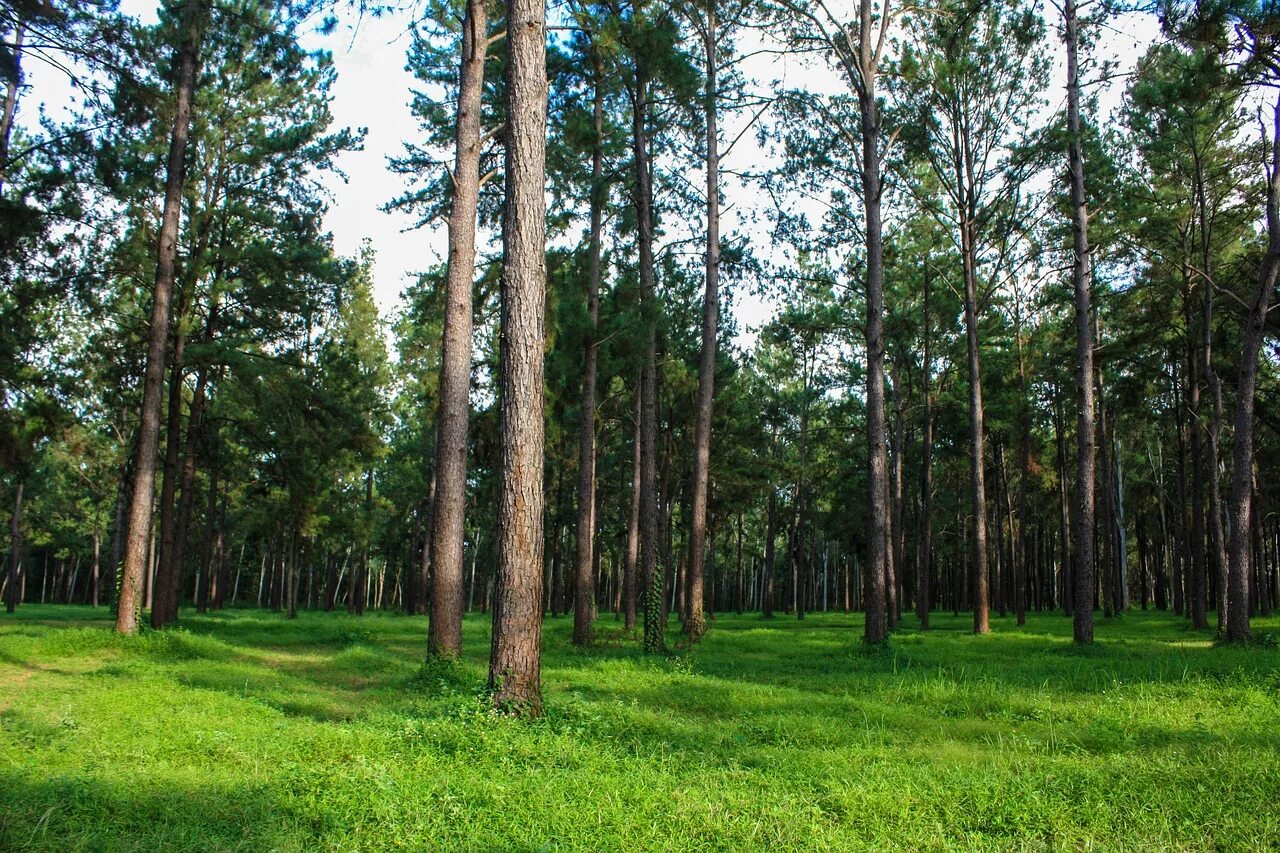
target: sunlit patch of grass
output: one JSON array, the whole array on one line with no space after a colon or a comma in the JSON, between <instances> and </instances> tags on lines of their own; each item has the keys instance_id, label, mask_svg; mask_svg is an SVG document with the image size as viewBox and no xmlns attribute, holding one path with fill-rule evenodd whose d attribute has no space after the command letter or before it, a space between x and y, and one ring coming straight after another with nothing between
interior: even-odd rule
<instances>
[{"instance_id":1,"label":"sunlit patch of grass","mask_svg":"<svg viewBox=\"0 0 1280 853\"><path fill-rule=\"evenodd\" d=\"M569 619L547 620L544 646L545 719L522 722L491 713L483 695L489 642L487 617L464 622L465 655L458 661L422 663L426 620L390 615L304 614L294 621L270 612L183 613L182 629L116 638L105 610L27 606L0 624L0 849L273 849L695 850L924 848L1270 849L1280 846L1280 652L1271 647L1223 648L1171 615L1134 613L1098 623L1097 646L1082 652L1071 644L1069 619L1033 615L1023 627L995 618L991 636L974 637L967 616L936 615L929 633L905 627L880 647L862 645L859 616L719 616L698 648L649 659L610 617L600 621L591 649L571 647ZM1276 633L1280 620L1259 620L1258 631Z\"/></svg>"}]
</instances>

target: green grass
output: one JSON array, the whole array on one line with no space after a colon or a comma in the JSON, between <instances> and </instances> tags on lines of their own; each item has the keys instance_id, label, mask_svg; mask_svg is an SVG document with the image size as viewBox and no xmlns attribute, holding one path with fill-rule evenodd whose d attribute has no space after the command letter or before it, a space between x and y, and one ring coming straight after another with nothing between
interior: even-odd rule
<instances>
[{"instance_id":1,"label":"green grass","mask_svg":"<svg viewBox=\"0 0 1280 853\"><path fill-rule=\"evenodd\" d=\"M720 617L696 651L646 660L606 617L595 649L573 650L567 618L547 621L543 669L547 717L532 723L489 714L481 691L488 649L488 618L468 617L462 665L419 671L427 624L420 618L305 614L295 621L254 610L183 616L183 629L125 639L110 634L104 609L29 606L0 621L0 849L501 850L1156 849L1275 849L1280 846L1280 652L1271 647L1221 648L1171 615L1134 613L1098 624L1098 645L1077 650L1062 616L1033 616L1024 629L998 618L989 637L970 636L968 618L938 617L932 632L904 629L882 650L862 646L860 616ZM1257 631L1280 633L1280 620L1258 621Z\"/></svg>"}]
</instances>

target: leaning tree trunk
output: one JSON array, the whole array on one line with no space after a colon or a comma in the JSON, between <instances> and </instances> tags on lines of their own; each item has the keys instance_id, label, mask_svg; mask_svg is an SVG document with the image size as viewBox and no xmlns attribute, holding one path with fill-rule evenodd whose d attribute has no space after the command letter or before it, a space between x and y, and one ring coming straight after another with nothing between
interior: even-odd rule
<instances>
[{"instance_id":1,"label":"leaning tree trunk","mask_svg":"<svg viewBox=\"0 0 1280 853\"><path fill-rule=\"evenodd\" d=\"M606 188L603 182L603 159L604 73L602 61L597 55L594 59L593 139L588 284L586 297L588 322L584 351L584 372L580 420L576 574L573 643L586 646L591 640L591 624L594 617L594 581L596 460L595 435L599 308L599 290L601 274L601 234Z\"/></svg>"},{"instance_id":2,"label":"leaning tree trunk","mask_svg":"<svg viewBox=\"0 0 1280 853\"><path fill-rule=\"evenodd\" d=\"M489 681L495 707L509 713L537 715L541 712L540 657L544 495L543 491L544 445L543 399L545 322L545 158L547 106L545 0L507 0L508 23L506 200L503 231L504 255L501 291L500 399L501 481L498 511L498 589L495 599Z\"/></svg>"},{"instance_id":3,"label":"leaning tree trunk","mask_svg":"<svg viewBox=\"0 0 1280 853\"><path fill-rule=\"evenodd\" d=\"M486 53L486 3L482 0L468 0L464 15L459 78L453 196L448 224L449 246L444 334L441 364L435 467L436 484L433 513L430 563L432 575L428 655L456 658L462 647L461 624L464 599L464 535L472 324L472 291L474 283L476 218L480 182L479 169L482 137L481 109Z\"/></svg>"},{"instance_id":4,"label":"leaning tree trunk","mask_svg":"<svg viewBox=\"0 0 1280 853\"><path fill-rule=\"evenodd\" d=\"M1228 553L1227 640L1234 642L1247 641L1251 635L1249 620L1249 552L1252 526L1253 420L1256 384L1262 343L1271 296L1274 292L1280 265L1280 98L1273 111L1272 149L1266 204L1268 250L1258 274L1257 285L1244 323L1234 422L1233 478L1229 509L1231 519Z\"/></svg>"},{"instance_id":5,"label":"leaning tree trunk","mask_svg":"<svg viewBox=\"0 0 1280 853\"><path fill-rule=\"evenodd\" d=\"M185 159L191 122L191 105L201 37L200 22L209 0L191 0L187 5L183 21L184 39L178 53L178 73L175 89L176 103L167 162L164 201L157 246L157 256L138 441L130 503L128 532L116 630L124 634L134 634L138 629L154 497L154 483L159 435L166 348L170 322L170 305L175 278L178 233L185 176Z\"/></svg>"},{"instance_id":6,"label":"leaning tree trunk","mask_svg":"<svg viewBox=\"0 0 1280 853\"><path fill-rule=\"evenodd\" d=\"M1078 643L1093 642L1095 439L1093 384L1093 339L1091 317L1091 290L1086 268L1089 253L1080 114L1080 90L1077 55L1079 38L1076 0L1064 0L1063 12L1066 36L1070 191L1072 204L1073 272L1077 353L1077 432L1078 460L1074 556L1074 640Z\"/></svg>"},{"instance_id":7,"label":"leaning tree trunk","mask_svg":"<svg viewBox=\"0 0 1280 853\"><path fill-rule=\"evenodd\" d=\"M706 139L706 202L707 206L704 304L695 423L693 479L688 577L689 607L684 629L691 642L697 642L705 631L702 574L705 555L712 410L713 406L718 317L719 231L719 158L718 149L716 52L717 40L715 0L708 1L706 27L703 34L706 69L704 104Z\"/></svg>"}]
</instances>

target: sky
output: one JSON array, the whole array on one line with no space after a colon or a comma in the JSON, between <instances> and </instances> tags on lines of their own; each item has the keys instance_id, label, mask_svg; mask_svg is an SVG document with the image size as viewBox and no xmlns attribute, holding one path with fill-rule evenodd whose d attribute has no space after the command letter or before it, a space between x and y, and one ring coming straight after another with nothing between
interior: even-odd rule
<instances>
[{"instance_id":1,"label":"sky","mask_svg":"<svg viewBox=\"0 0 1280 853\"><path fill-rule=\"evenodd\" d=\"M326 220L339 254L354 255L365 238L371 240L376 252L375 295L384 318L388 320L400 305L400 295L417 273L442 260L446 245L444 228L409 230L411 218L402 214L383 212L380 208L404 190L404 178L388 170L387 157L402 152L404 141L421 137L408 105L414 79L405 69L409 19L405 14L380 18L364 18L356 28L340 27L328 37L313 33L305 37L306 46L331 50L338 73L331 106L336 125L368 128L363 150L342 154L337 163L347 180L334 175L325 179L333 199ZM1124 76L1158 31L1153 17L1132 15L1106 26L1101 35L1097 54L1115 59L1120 73L1101 99L1104 112L1112 112L1120 102ZM742 229L760 252L773 253L765 226L748 224L748 213L773 204L766 194L727 177L724 233ZM764 85L777 78L792 87L807 83L825 89L834 83L830 71L771 54L758 55L744 70ZM72 96L63 75L48 68L28 68L29 97L55 112ZM744 292L735 295L733 308L740 324L739 346L749 344L752 329L767 320L773 309L766 298ZM1060 108L1064 94L1063 49L1052 28L1045 48L1053 53L1054 66L1047 96L1049 110ZM767 153L748 134L734 150L724 168L758 166ZM146 22L156 20L155 0L122 0L122 10ZM26 103L19 119L33 120L38 111ZM724 130L726 140L738 134L730 117ZM689 176L691 182L702 183L701 174Z\"/></svg>"}]
</instances>

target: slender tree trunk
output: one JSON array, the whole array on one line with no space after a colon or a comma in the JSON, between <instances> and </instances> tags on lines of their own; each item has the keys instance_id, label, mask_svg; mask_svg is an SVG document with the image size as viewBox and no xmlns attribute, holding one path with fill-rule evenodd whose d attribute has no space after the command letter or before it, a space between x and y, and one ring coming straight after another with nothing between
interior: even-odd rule
<instances>
[{"instance_id":1,"label":"slender tree trunk","mask_svg":"<svg viewBox=\"0 0 1280 853\"><path fill-rule=\"evenodd\" d=\"M209 481L205 510L205 516L201 541L200 566L201 581L196 591L197 612L203 613L207 611L210 598L218 586L217 580L214 576L214 542L217 525L220 466L218 454L214 450L210 466ZM210 436L210 445L216 445L216 432Z\"/></svg>"},{"instance_id":2,"label":"slender tree trunk","mask_svg":"<svg viewBox=\"0 0 1280 853\"><path fill-rule=\"evenodd\" d=\"M963 265L965 284L964 310L968 359L969 402L970 501L973 518L971 587L973 598L973 631L980 634L989 632L989 594L987 540L987 517L985 475L985 429L981 379L981 366L977 322L977 288L973 241L973 222L968 210L969 205L961 202L965 215L961 225Z\"/></svg>"},{"instance_id":3,"label":"slender tree trunk","mask_svg":"<svg viewBox=\"0 0 1280 853\"><path fill-rule=\"evenodd\" d=\"M771 479L769 485L769 495L766 525L765 551L763 566L763 577L761 589L761 602L762 618L769 618L773 616L776 549L777 493L776 487ZM776 435L772 441L776 442Z\"/></svg>"},{"instance_id":4,"label":"slender tree trunk","mask_svg":"<svg viewBox=\"0 0 1280 853\"><path fill-rule=\"evenodd\" d=\"M744 538L743 531L743 514L741 508L737 514L737 538L736 561L736 572L734 590L734 608L737 615L742 615L744 608L744 584L745 578L744 574L743 553Z\"/></svg>"},{"instance_id":5,"label":"slender tree trunk","mask_svg":"<svg viewBox=\"0 0 1280 853\"><path fill-rule=\"evenodd\" d=\"M685 623L685 631L691 642L698 642L706 628L703 610L702 570L705 554L712 411L713 407L718 318L719 230L719 167L717 109L717 24L714 0L708 0L703 40L706 69L704 103L706 142L706 205L705 288L693 455L693 483L689 559L689 617Z\"/></svg>"},{"instance_id":6,"label":"slender tree trunk","mask_svg":"<svg viewBox=\"0 0 1280 853\"><path fill-rule=\"evenodd\" d=\"M933 434L932 360L930 320L930 306L931 284L928 269L925 270L922 304L923 338L922 392L923 396L921 476L921 507L919 540L917 544L917 593L916 610L921 630L928 630L932 591L932 496L933 489L932 470Z\"/></svg>"},{"instance_id":7,"label":"slender tree trunk","mask_svg":"<svg viewBox=\"0 0 1280 853\"><path fill-rule=\"evenodd\" d=\"M903 590L906 572L905 560L905 534L904 467L905 435L903 372L902 360L899 356L892 360L892 377L894 409L894 432L891 471L891 520L890 563L895 569L887 581L889 599L888 616L892 628L896 628L900 622Z\"/></svg>"},{"instance_id":8,"label":"slender tree trunk","mask_svg":"<svg viewBox=\"0 0 1280 853\"><path fill-rule=\"evenodd\" d=\"M647 123L649 74L643 51L636 53L633 107L633 158L636 178L635 191L641 301L644 320L645 351L642 365L640 426L641 454L639 541L639 569L645 591L643 649L647 652L662 652L665 648L664 592L662 580L656 573L659 544L659 530L657 480L657 383L656 366L657 306L654 276L652 194L649 160Z\"/></svg>"},{"instance_id":9,"label":"slender tree trunk","mask_svg":"<svg viewBox=\"0 0 1280 853\"><path fill-rule=\"evenodd\" d=\"M174 342L168 394L166 445L160 501L160 524L159 547L152 592L151 624L153 628L162 628L177 621L177 607L179 579L173 575L173 556L176 521L175 500L179 475L181 432L181 413L186 335L182 327L186 301L180 294L174 321Z\"/></svg>"},{"instance_id":10,"label":"slender tree trunk","mask_svg":"<svg viewBox=\"0 0 1280 853\"><path fill-rule=\"evenodd\" d=\"M623 564L623 575L622 584L624 629L629 632L635 628L637 608L637 586L639 542L639 525L642 499L641 494L641 421L642 383L638 380L635 391L634 424L632 458L631 499Z\"/></svg>"},{"instance_id":11,"label":"slender tree trunk","mask_svg":"<svg viewBox=\"0 0 1280 853\"><path fill-rule=\"evenodd\" d=\"M1070 190L1072 206L1073 256L1073 275L1077 353L1077 502L1074 553L1074 638L1077 643L1093 642L1094 565L1093 548L1094 544L1095 442L1093 384L1093 349L1091 287L1086 268L1089 259L1088 216L1086 208L1080 113L1080 87L1077 56L1079 40L1076 0L1064 0L1063 12L1066 38Z\"/></svg>"},{"instance_id":12,"label":"slender tree trunk","mask_svg":"<svg viewBox=\"0 0 1280 853\"><path fill-rule=\"evenodd\" d=\"M1242 332L1242 347L1236 391L1236 408L1234 419L1233 474L1229 509L1231 522L1228 552L1227 640L1234 642L1247 641L1251 635L1249 616L1248 551L1252 524L1253 422L1257 376L1270 299L1275 290L1277 275L1280 270L1280 98L1273 109L1271 162L1269 168L1266 207L1268 246Z\"/></svg>"},{"instance_id":13,"label":"slender tree trunk","mask_svg":"<svg viewBox=\"0 0 1280 853\"><path fill-rule=\"evenodd\" d=\"M589 263L586 300L588 320L588 329L585 336L582 397L580 421L576 576L573 642L581 646L591 642L591 625L594 614L593 564L595 549L595 485L596 470L595 428L599 309L599 290L601 274L601 243L606 187L603 180L603 163L604 69L599 55L593 55L594 84L593 113L594 135L592 157Z\"/></svg>"},{"instance_id":14,"label":"slender tree trunk","mask_svg":"<svg viewBox=\"0 0 1280 853\"><path fill-rule=\"evenodd\" d=\"M441 365L435 467L436 480L430 557L432 576L428 655L455 658L462 649L463 563L472 324L472 290L474 285L476 216L480 183L479 168L482 141L481 106L487 43L487 6L484 0L467 0L463 23L457 109L455 167L453 173L453 196L448 224L449 240L445 327Z\"/></svg>"},{"instance_id":15,"label":"slender tree trunk","mask_svg":"<svg viewBox=\"0 0 1280 853\"><path fill-rule=\"evenodd\" d=\"M91 605L95 608L99 607L100 595L100 563L101 535L98 520L95 516L92 537L91 595Z\"/></svg>"},{"instance_id":16,"label":"slender tree trunk","mask_svg":"<svg viewBox=\"0 0 1280 853\"><path fill-rule=\"evenodd\" d=\"M20 601L22 543L21 538L21 522L22 506L25 482L19 479L15 493L14 506L10 523L10 554L8 570L8 581L5 598L6 612L14 613L17 605Z\"/></svg>"},{"instance_id":17,"label":"slender tree trunk","mask_svg":"<svg viewBox=\"0 0 1280 853\"><path fill-rule=\"evenodd\" d=\"M25 24L19 19L16 24L12 52L12 75L6 84L3 111L0 115L0 192L8 176L10 140L23 76L21 69L25 31Z\"/></svg>"},{"instance_id":18,"label":"slender tree trunk","mask_svg":"<svg viewBox=\"0 0 1280 853\"><path fill-rule=\"evenodd\" d=\"M866 316L865 320L867 432L869 468L869 514L868 549L864 598L866 612L864 638L869 643L882 643L887 637L886 605L887 601L886 580L889 511L887 504L888 486L884 359L884 277L881 209L882 181L879 139L881 117L876 87L878 57L873 48L871 0L860 0L860 34L858 63L860 81L855 82L861 117L862 170L861 180L866 232Z\"/></svg>"},{"instance_id":19,"label":"slender tree trunk","mask_svg":"<svg viewBox=\"0 0 1280 853\"><path fill-rule=\"evenodd\" d=\"M1186 384L1187 408L1190 414L1189 433L1191 481L1191 575L1188 582L1187 602L1194 629L1207 629L1206 602L1206 552L1204 506L1204 455L1202 451L1202 427L1199 382L1199 361L1193 339L1194 334L1189 304L1186 309L1188 337L1188 380Z\"/></svg>"},{"instance_id":20,"label":"slender tree trunk","mask_svg":"<svg viewBox=\"0 0 1280 853\"><path fill-rule=\"evenodd\" d=\"M498 590L495 598L489 680L495 707L510 713L537 715L541 712L540 657L541 627L540 611L543 528L544 433L543 410L546 263L545 160L547 102L545 0L507 0L507 113L506 200L503 233L504 259L501 290L500 400L501 480L498 513Z\"/></svg>"},{"instance_id":21,"label":"slender tree trunk","mask_svg":"<svg viewBox=\"0 0 1280 853\"><path fill-rule=\"evenodd\" d=\"M1177 570L1174 589L1175 612L1190 618L1193 610L1191 598L1192 594L1193 571L1187 515L1188 503L1187 462L1187 432L1185 424L1184 402L1186 395L1179 380L1178 359L1175 352L1171 357L1174 372L1172 389L1176 431L1176 466L1177 474L1175 530L1177 541Z\"/></svg>"},{"instance_id":22,"label":"slender tree trunk","mask_svg":"<svg viewBox=\"0 0 1280 853\"><path fill-rule=\"evenodd\" d=\"M126 635L137 632L147 556L147 544L151 523L166 347L170 322L170 305L174 283L178 233L185 176L185 159L191 121L191 105L201 37L200 24L209 0L189 0L183 18L183 40L177 59L176 103L167 162L164 202L157 244L157 259L144 379L139 433L130 503L128 534L116 630Z\"/></svg>"}]
</instances>

